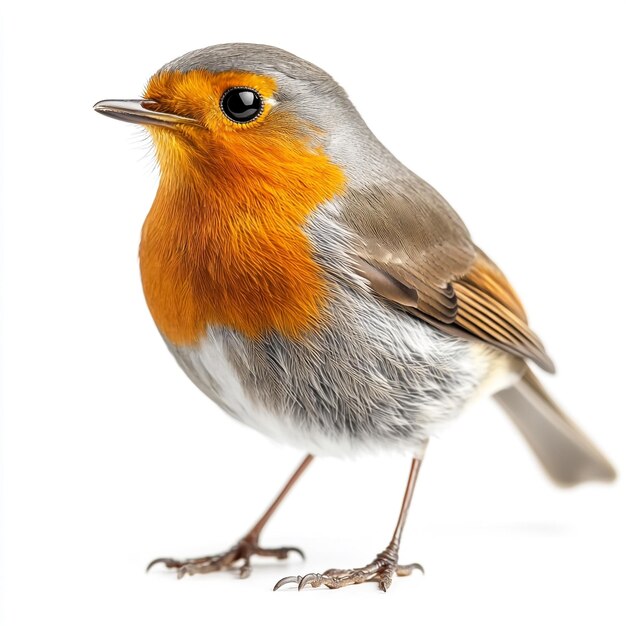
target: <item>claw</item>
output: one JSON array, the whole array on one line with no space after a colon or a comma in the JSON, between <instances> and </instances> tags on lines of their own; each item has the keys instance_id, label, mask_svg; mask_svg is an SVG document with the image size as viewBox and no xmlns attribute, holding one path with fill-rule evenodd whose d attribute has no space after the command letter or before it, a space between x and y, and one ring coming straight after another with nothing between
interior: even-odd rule
<instances>
[{"instance_id":1,"label":"claw","mask_svg":"<svg viewBox=\"0 0 626 626\"><path fill-rule=\"evenodd\" d=\"M397 576L407 576L411 574L415 570L419 570L422 574L426 574L423 566L418 563L412 563L405 566L398 566L396 572Z\"/></svg>"},{"instance_id":2,"label":"claw","mask_svg":"<svg viewBox=\"0 0 626 626\"><path fill-rule=\"evenodd\" d=\"M285 549L285 557L283 558L287 558L290 552L294 552L294 553L298 554L303 561L306 560L305 554L300 548L296 547L289 547Z\"/></svg>"},{"instance_id":3,"label":"claw","mask_svg":"<svg viewBox=\"0 0 626 626\"><path fill-rule=\"evenodd\" d=\"M279 580L274 586L273 591L275 591L287 584L294 583L297 585L299 585L302 578L301 576L288 576Z\"/></svg>"},{"instance_id":4,"label":"claw","mask_svg":"<svg viewBox=\"0 0 626 626\"><path fill-rule=\"evenodd\" d=\"M319 587L322 581L320 574L307 574L301 579L298 585L298 592L305 588L307 584L311 584L312 587Z\"/></svg>"},{"instance_id":5,"label":"claw","mask_svg":"<svg viewBox=\"0 0 626 626\"><path fill-rule=\"evenodd\" d=\"M166 558L160 557L162 558L157 558L150 562L146 568L146 573L150 571L153 566L157 564L162 563L168 568L173 568L179 566L180 562L174 559L170 558Z\"/></svg>"}]
</instances>

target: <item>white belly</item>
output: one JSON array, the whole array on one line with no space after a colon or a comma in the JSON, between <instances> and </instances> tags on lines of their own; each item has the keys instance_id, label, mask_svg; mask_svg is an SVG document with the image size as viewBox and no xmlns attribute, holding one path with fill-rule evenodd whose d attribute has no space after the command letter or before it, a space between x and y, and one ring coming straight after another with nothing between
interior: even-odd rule
<instances>
[{"instance_id":1,"label":"white belly","mask_svg":"<svg viewBox=\"0 0 626 626\"><path fill-rule=\"evenodd\" d=\"M235 418L272 438L318 455L346 455L365 450L384 448L418 452L427 438L460 413L467 402L482 392L492 393L507 372L506 357L502 352L503 366L494 369L494 350L480 344L447 336L416 319L381 304L370 296L351 292L342 295L330 308L330 325L297 342L274 334L253 341L232 330L212 327L201 342L192 347L169 346L181 366L198 387Z\"/></svg>"}]
</instances>

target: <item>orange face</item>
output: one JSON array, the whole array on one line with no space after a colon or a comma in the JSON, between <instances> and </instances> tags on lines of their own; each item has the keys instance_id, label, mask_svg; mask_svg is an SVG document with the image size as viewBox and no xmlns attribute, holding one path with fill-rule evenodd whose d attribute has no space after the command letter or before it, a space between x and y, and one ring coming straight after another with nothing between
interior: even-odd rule
<instances>
[{"instance_id":1,"label":"orange face","mask_svg":"<svg viewBox=\"0 0 626 626\"><path fill-rule=\"evenodd\" d=\"M143 286L149 308L161 332L174 344L192 344L202 337L209 323L231 327L253 338L272 329L295 338L321 321L327 296L324 279L302 227L315 208L340 193L345 182L343 173L312 139L317 131L274 103L275 82L272 78L239 72L210 73L201 69L182 73L161 73L152 78L146 90L146 97L157 102L154 109L195 119L199 124L178 124L173 127L150 126L162 175L156 198L143 228L140 255ZM231 122L219 107L223 92L232 87L249 87L257 92L265 104L260 116L247 123Z\"/></svg>"},{"instance_id":2,"label":"orange face","mask_svg":"<svg viewBox=\"0 0 626 626\"><path fill-rule=\"evenodd\" d=\"M215 73L204 70L194 70L187 72L166 72L157 74L151 78L145 92L145 98L153 100L159 104L153 108L192 118L201 122L204 127L212 132L215 140L229 131L240 131L246 128L259 127L261 122L272 108L271 104L276 87L276 83L273 78L245 72L234 71ZM242 86L254 89L263 99L265 103L262 115L247 125L235 123L223 114L220 105L221 97L229 88Z\"/></svg>"}]
</instances>

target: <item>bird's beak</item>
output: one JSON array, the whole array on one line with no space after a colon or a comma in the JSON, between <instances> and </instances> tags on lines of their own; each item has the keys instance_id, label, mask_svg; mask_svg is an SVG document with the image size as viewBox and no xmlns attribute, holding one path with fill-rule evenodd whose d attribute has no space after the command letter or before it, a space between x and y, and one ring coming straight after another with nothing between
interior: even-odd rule
<instances>
[{"instance_id":1,"label":"bird's beak","mask_svg":"<svg viewBox=\"0 0 626 626\"><path fill-rule=\"evenodd\" d=\"M201 126L200 122L193 118L178 115L154 110L154 108L158 103L153 100L104 100L97 102L94 106L94 110L104 115L123 121L140 124L170 127L174 127L181 124L188 125Z\"/></svg>"}]
</instances>

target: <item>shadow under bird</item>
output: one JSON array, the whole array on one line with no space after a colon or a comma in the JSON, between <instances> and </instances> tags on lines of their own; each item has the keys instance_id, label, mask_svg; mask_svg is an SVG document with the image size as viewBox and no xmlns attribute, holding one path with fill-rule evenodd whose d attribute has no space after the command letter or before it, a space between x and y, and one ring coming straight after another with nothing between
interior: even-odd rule
<instances>
[{"instance_id":1,"label":"shadow under bird","mask_svg":"<svg viewBox=\"0 0 626 626\"><path fill-rule=\"evenodd\" d=\"M285 51L264 45L224 44L190 52L164 66L150 80L142 100L101 100L94 110L116 119L146 125L154 142L161 175L156 197L141 232L140 261L143 290L152 316L171 353L192 381L228 414L267 435L303 449L308 454L271 506L243 539L222 554L183 560L162 558L152 561L177 570L179 576L219 571L239 564L241 577L249 575L251 555L285 558L297 548L261 548L258 536L279 504L317 454L347 455L362 450L388 449L411 453L413 459L398 521L389 544L367 566L282 578L275 588L288 583L336 588L372 580L387 591L394 575L409 575L419 564L399 565L397 551L428 438L477 397L493 395L523 435L552 479L565 486L593 480L610 481L616 476L612 465L548 395L529 364L553 373L555 366L530 326L520 300L498 267L473 241L460 218L439 193L399 162L372 134L340 86L321 69Z\"/></svg>"}]
</instances>

